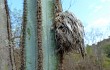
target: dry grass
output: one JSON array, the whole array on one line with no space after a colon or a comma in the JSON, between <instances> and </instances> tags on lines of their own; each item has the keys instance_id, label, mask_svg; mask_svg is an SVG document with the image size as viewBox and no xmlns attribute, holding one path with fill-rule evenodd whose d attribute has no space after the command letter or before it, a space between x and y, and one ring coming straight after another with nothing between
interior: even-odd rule
<instances>
[{"instance_id":1,"label":"dry grass","mask_svg":"<svg viewBox=\"0 0 110 70\"><path fill-rule=\"evenodd\" d=\"M86 56L85 59L82 58L80 54L76 54L70 53L67 55L65 55L63 63L63 69L66 70L102 70L102 67L101 69L99 62L98 64L98 60L97 62L95 56Z\"/></svg>"}]
</instances>

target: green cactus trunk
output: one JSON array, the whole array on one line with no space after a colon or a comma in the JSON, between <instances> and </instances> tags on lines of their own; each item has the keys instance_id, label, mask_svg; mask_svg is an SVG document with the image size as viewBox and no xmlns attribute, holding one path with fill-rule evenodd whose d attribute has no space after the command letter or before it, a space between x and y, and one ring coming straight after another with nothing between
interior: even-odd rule
<instances>
[{"instance_id":1,"label":"green cactus trunk","mask_svg":"<svg viewBox=\"0 0 110 70\"><path fill-rule=\"evenodd\" d=\"M42 34L42 40L43 54L43 70L59 70L57 69L58 65L58 57L55 52L55 48L56 46L55 41L54 34L51 30L51 25L53 24L54 14L54 0L41 0L42 2L42 25L43 29L42 32L43 36Z\"/></svg>"},{"instance_id":2,"label":"green cactus trunk","mask_svg":"<svg viewBox=\"0 0 110 70\"><path fill-rule=\"evenodd\" d=\"M54 13L54 1L52 0L24 0L24 20L23 27L24 29L23 33L24 43L24 47L22 51L24 52L24 56L22 56L24 59L25 63L24 65L26 70L38 70L36 69L41 70L58 70L58 57L55 52L55 48L56 44L55 46L54 32L52 32L50 28L53 23ZM41 2L41 4L36 4L40 2ZM37 17L40 16L41 18ZM42 8L39 8L40 7ZM42 20L39 20L40 19Z\"/></svg>"},{"instance_id":3,"label":"green cactus trunk","mask_svg":"<svg viewBox=\"0 0 110 70\"><path fill-rule=\"evenodd\" d=\"M23 63L25 61L24 65L26 70L36 70L37 66L37 50L38 52L37 47L37 33L36 28L37 30L37 24L36 26L37 22L36 14L37 8L36 9L37 5L36 3L38 2L35 0L24 0L24 13L22 14L24 14L23 18L24 16L23 21L24 19L23 26L23 31L24 43L24 47L22 51L23 53L24 51L24 54L23 59L24 57L23 61L24 59ZM21 68L23 68L22 66Z\"/></svg>"}]
</instances>

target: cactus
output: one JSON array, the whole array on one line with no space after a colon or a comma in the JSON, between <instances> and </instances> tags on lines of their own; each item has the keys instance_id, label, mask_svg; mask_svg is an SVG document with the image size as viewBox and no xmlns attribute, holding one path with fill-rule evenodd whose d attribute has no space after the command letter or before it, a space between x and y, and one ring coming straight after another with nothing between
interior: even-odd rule
<instances>
[{"instance_id":1,"label":"cactus","mask_svg":"<svg viewBox=\"0 0 110 70\"><path fill-rule=\"evenodd\" d=\"M11 29L10 24L10 20L8 11L7 0L0 0L0 70L13 70L11 69L15 70L13 67L14 65L12 57L13 52L12 54L13 49L11 47L11 41L10 43L11 36L11 32L10 27Z\"/></svg>"},{"instance_id":2,"label":"cactus","mask_svg":"<svg viewBox=\"0 0 110 70\"><path fill-rule=\"evenodd\" d=\"M23 39L24 43L23 41L22 54L23 52L22 56L23 60L22 58L22 64L23 64L21 68L23 69L30 70L57 70L58 64L59 60L58 62L58 57L55 52L55 45L56 47L55 43L54 34L51 30L51 28L50 30L52 23L53 25L54 11L54 7L53 0L24 0L24 15L22 16L24 16L23 20L24 18L23 25Z\"/></svg>"},{"instance_id":3,"label":"cactus","mask_svg":"<svg viewBox=\"0 0 110 70\"><path fill-rule=\"evenodd\" d=\"M38 52L37 47L37 30L36 32L37 26L37 22L36 13L37 9L36 11L37 3L36 5L37 1L35 0L24 0L24 11L23 15L24 13L23 18L23 43L21 47L22 47L22 61L21 59L22 63L21 69L24 70L36 70L37 64L37 50Z\"/></svg>"}]
</instances>

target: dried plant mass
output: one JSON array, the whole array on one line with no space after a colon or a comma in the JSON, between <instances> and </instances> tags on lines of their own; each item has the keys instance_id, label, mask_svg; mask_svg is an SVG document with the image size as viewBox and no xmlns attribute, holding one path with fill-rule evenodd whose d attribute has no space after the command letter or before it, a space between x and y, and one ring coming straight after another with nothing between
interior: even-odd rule
<instances>
[{"instance_id":1,"label":"dried plant mass","mask_svg":"<svg viewBox=\"0 0 110 70\"><path fill-rule=\"evenodd\" d=\"M74 51L78 51L76 52L81 53L81 54L83 58L85 54L84 43L84 38L83 40L84 32L84 28L81 22L79 21L81 20L79 20L75 17L76 16L71 13L67 11L65 12L61 12L56 14L55 21L55 22L52 26L53 30L55 30L55 34L57 46L57 52L60 54L69 53L67 52Z\"/></svg>"}]
</instances>

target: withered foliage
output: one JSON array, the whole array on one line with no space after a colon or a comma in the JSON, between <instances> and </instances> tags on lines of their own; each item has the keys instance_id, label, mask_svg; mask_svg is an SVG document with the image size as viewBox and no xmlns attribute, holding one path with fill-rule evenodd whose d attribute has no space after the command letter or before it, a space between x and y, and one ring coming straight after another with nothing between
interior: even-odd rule
<instances>
[{"instance_id":1,"label":"withered foliage","mask_svg":"<svg viewBox=\"0 0 110 70\"><path fill-rule=\"evenodd\" d=\"M75 51L79 53L81 53L81 54L83 58L85 54L84 43L84 38L83 40L84 32L84 28L81 22L79 21L81 20L79 20L71 13L67 11L65 12L61 12L57 14L55 18L55 22L52 26L52 29L55 30L55 34L57 46L57 52L61 54L63 54L71 51Z\"/></svg>"}]
</instances>

